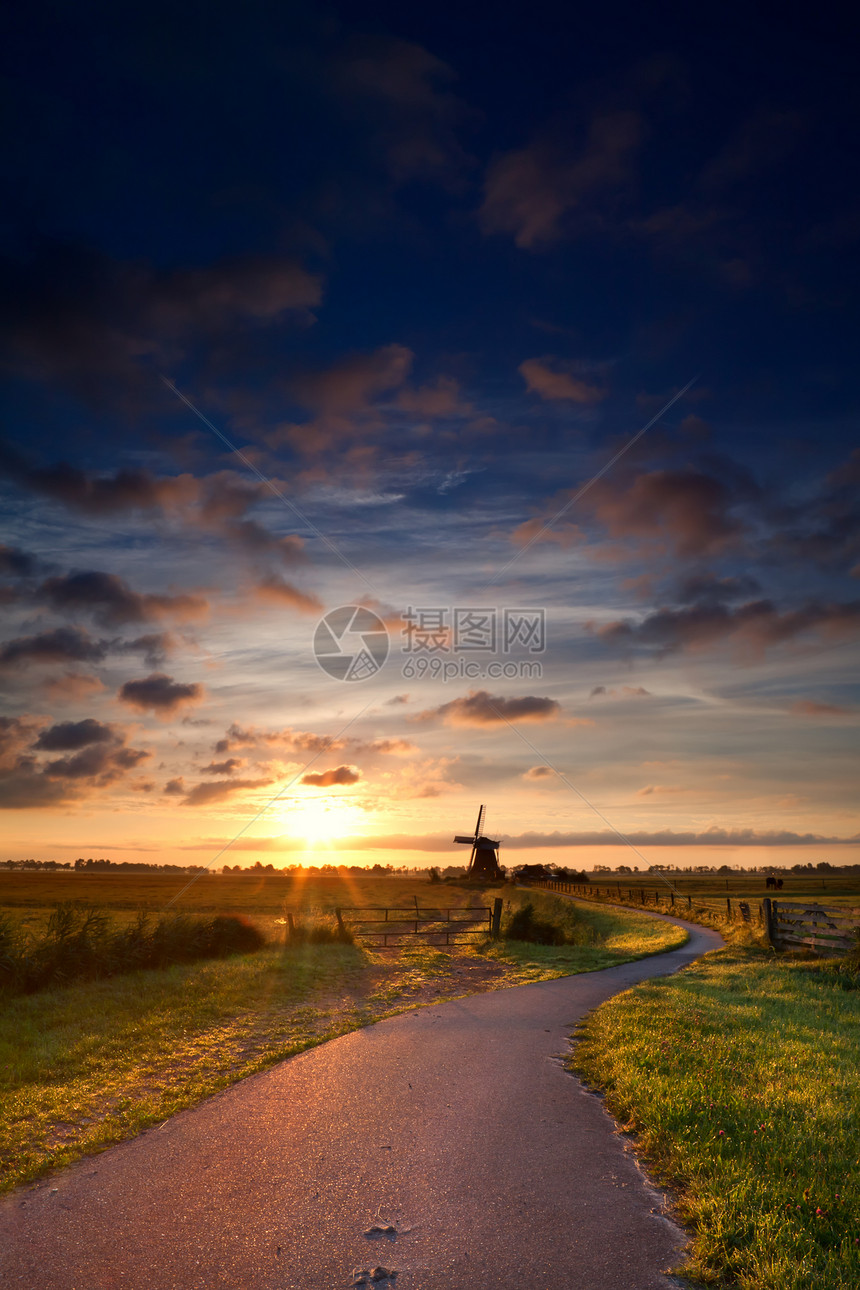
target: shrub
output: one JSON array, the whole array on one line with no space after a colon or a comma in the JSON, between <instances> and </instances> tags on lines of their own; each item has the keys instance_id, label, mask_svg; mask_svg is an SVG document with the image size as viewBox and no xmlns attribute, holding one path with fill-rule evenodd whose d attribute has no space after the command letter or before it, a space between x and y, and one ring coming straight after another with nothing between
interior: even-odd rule
<instances>
[{"instance_id":1,"label":"shrub","mask_svg":"<svg viewBox=\"0 0 860 1290\"><path fill-rule=\"evenodd\" d=\"M547 945L564 945L567 939L561 927L549 921L536 916L532 903L528 902L513 912L507 920L502 933L505 939L515 940Z\"/></svg>"},{"instance_id":2,"label":"shrub","mask_svg":"<svg viewBox=\"0 0 860 1290\"><path fill-rule=\"evenodd\" d=\"M153 924L143 912L128 926L116 928L104 912L78 902L64 902L55 908L41 937L26 939L8 919L0 919L0 986L16 991L32 991L77 980L95 979L143 968L162 967L209 957L222 957L230 953L255 951L266 943L262 933L248 920L236 915L220 915L209 919L183 914L165 915Z\"/></svg>"}]
</instances>

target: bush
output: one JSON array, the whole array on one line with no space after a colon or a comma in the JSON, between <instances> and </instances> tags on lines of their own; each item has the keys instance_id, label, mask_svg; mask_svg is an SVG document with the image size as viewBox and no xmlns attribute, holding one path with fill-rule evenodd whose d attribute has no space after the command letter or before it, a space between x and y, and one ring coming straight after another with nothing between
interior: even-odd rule
<instances>
[{"instance_id":1,"label":"bush","mask_svg":"<svg viewBox=\"0 0 860 1290\"><path fill-rule=\"evenodd\" d=\"M106 977L143 968L163 967L199 959L257 950L266 943L263 934L248 920L236 915L220 915L210 919L177 914L160 917L153 925L143 912L131 924L117 929L104 912L78 902L63 902L54 909L42 936L27 940L9 919L0 919L0 986L13 991L31 992L48 986Z\"/></svg>"},{"instance_id":2,"label":"bush","mask_svg":"<svg viewBox=\"0 0 860 1290\"><path fill-rule=\"evenodd\" d=\"M563 930L556 924L536 916L532 903L528 902L512 913L509 917L502 932L505 939L515 940L547 945L564 945L567 939Z\"/></svg>"}]
</instances>

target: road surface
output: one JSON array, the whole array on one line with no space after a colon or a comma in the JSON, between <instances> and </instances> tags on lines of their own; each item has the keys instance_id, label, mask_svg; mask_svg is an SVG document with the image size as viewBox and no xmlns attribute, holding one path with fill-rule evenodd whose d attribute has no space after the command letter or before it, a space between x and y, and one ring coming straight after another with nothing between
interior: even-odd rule
<instances>
[{"instance_id":1,"label":"road surface","mask_svg":"<svg viewBox=\"0 0 860 1290\"><path fill-rule=\"evenodd\" d=\"M387 1290L663 1290L675 1283L663 1271L680 1257L685 1237L661 1212L663 1197L650 1187L599 1101L560 1065L571 1032L585 1013L610 996L646 978L671 973L722 942L715 932L684 922L691 940L680 950L597 972L478 995L410 1012L321 1045L240 1083L191 1111L0 1201L0 1287L61 1290L326 1290L360 1284L359 1274L383 1267L398 1275L362 1284ZM366 1236L374 1222L396 1229Z\"/></svg>"}]
</instances>

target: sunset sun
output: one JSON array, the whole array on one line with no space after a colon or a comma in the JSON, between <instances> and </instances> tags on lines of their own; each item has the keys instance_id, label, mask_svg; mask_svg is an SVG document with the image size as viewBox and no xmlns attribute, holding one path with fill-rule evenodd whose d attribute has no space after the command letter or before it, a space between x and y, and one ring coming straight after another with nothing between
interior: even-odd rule
<instances>
[{"instance_id":1,"label":"sunset sun","mask_svg":"<svg viewBox=\"0 0 860 1290\"><path fill-rule=\"evenodd\" d=\"M353 803L343 801L332 796L324 796L291 805L284 815L283 822L291 837L304 842L309 849L324 850L332 848L335 844L356 831L361 812Z\"/></svg>"}]
</instances>

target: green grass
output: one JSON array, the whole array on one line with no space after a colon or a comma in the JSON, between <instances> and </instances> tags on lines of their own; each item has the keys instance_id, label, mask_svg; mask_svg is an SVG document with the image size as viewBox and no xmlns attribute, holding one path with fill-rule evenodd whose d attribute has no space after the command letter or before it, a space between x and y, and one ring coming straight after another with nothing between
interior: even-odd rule
<instances>
[{"instance_id":1,"label":"green grass","mask_svg":"<svg viewBox=\"0 0 860 1290\"><path fill-rule=\"evenodd\" d=\"M505 900L505 917L526 904L532 904L536 916L556 923L568 937L568 943L560 946L530 944L513 940L504 940L489 944L485 951L488 957L511 967L520 983L597 970L649 955L675 949L686 943L688 934L679 927L634 911L563 898L535 889L526 891L516 890Z\"/></svg>"},{"instance_id":2,"label":"green grass","mask_svg":"<svg viewBox=\"0 0 860 1290\"><path fill-rule=\"evenodd\" d=\"M842 989L832 970L813 961L779 959L755 945L737 943L700 960L676 976L649 981L601 1006L585 1021L571 1064L591 1085L604 1089L611 1111L636 1134L644 1156L660 1179L677 1190L679 1218L694 1234L687 1275L709 1285L736 1285L749 1290L855 1290L860 1283L860 999L856 991Z\"/></svg>"},{"instance_id":3,"label":"green grass","mask_svg":"<svg viewBox=\"0 0 860 1290\"><path fill-rule=\"evenodd\" d=\"M447 949L419 943L395 953L342 945L271 946L252 954L141 971L5 998L0 1009L0 1190L6 1190L130 1136L250 1074L324 1040L421 1004L602 967L676 944L684 936L676 928L624 910L579 906L539 893L541 904L581 943L556 948L486 942ZM276 929L271 916L254 919L272 935ZM478 895L483 904L493 891Z\"/></svg>"}]
</instances>

